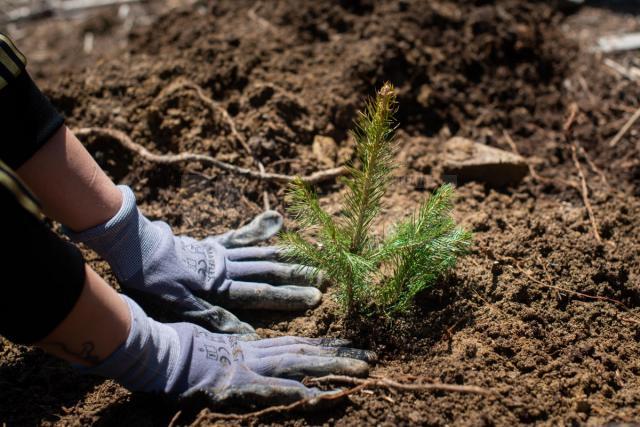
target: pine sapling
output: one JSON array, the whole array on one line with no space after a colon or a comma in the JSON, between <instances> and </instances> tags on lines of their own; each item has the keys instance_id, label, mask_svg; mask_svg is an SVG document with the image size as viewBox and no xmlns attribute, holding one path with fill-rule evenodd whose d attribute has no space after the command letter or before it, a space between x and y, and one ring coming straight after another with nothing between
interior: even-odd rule
<instances>
[{"instance_id":1,"label":"pine sapling","mask_svg":"<svg viewBox=\"0 0 640 427\"><path fill-rule=\"evenodd\" d=\"M333 217L321 207L316 192L301 179L296 179L290 187L288 195L289 211L297 223L300 231L283 233L281 237L290 258L301 264L308 265L324 272L329 279L338 286L338 299L349 314L362 312L367 308L377 308L389 314L407 311L418 293L431 285L440 277L455 266L457 258L466 252L472 241L471 234L456 225L452 217L454 190L451 185L444 185L428 198L412 216L396 225L393 232L385 238L373 235L371 228L381 209L381 201L393 178L394 162L397 144L394 139L396 102L393 86L387 83L380 90L374 100L368 102L356 121L356 127L352 134L356 142L356 162L348 167L348 174L342 181L346 186L346 194L342 202L341 215Z\"/></svg>"}]
</instances>

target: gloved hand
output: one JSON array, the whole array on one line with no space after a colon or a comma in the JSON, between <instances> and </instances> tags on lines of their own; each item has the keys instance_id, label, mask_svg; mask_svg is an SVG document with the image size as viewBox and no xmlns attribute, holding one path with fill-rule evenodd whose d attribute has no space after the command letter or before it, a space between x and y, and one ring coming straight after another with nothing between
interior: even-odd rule
<instances>
[{"instance_id":1,"label":"gloved hand","mask_svg":"<svg viewBox=\"0 0 640 427\"><path fill-rule=\"evenodd\" d=\"M373 361L376 356L372 352L343 347L349 342L337 339L318 339L294 337L285 337L252 341L243 341L243 336L215 334L195 325L187 323L163 324L150 319L134 301L123 295L130 309L132 324L127 341L104 361L95 367L77 367L81 372L113 378L132 391L159 392L175 396L187 396L204 393L212 403L244 402L259 403L285 403L326 393L314 388L309 388L297 381L306 376L321 376L331 374L366 376L368 372L368 361Z\"/></svg>"},{"instance_id":2,"label":"gloved hand","mask_svg":"<svg viewBox=\"0 0 640 427\"><path fill-rule=\"evenodd\" d=\"M73 241L85 243L110 264L124 291L135 298L149 311L159 307L174 314L181 320L199 324L210 330L234 333L254 333L253 328L217 305L247 309L302 310L316 306L321 300L321 293L315 286L320 277L307 267L277 262L280 250L276 247L252 247L248 246L273 236L282 227L282 218L276 211L266 211L243 228L199 241L185 236L174 236L166 222L150 222L137 208L134 194L129 187L119 186L123 196L123 206L112 219L91 229L77 233L66 230Z\"/></svg>"}]
</instances>

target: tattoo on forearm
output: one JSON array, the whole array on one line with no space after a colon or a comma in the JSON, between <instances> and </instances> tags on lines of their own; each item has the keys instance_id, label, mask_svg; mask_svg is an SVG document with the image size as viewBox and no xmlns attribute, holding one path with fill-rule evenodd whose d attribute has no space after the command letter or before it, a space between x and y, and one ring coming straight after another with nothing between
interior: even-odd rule
<instances>
[{"instance_id":1,"label":"tattoo on forearm","mask_svg":"<svg viewBox=\"0 0 640 427\"><path fill-rule=\"evenodd\" d=\"M91 341L87 341L82 343L82 349L79 351L74 351L69 348L65 343L59 342L48 342L44 344L47 346L51 346L56 347L66 354L82 360L88 363L93 366L97 365L101 362L101 358L97 355L93 354L95 350L95 344Z\"/></svg>"}]
</instances>

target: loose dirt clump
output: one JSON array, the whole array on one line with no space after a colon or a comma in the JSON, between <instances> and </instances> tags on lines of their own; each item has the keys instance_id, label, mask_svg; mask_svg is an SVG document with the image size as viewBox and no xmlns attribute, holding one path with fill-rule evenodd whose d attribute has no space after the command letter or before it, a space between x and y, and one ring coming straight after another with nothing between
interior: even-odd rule
<instances>
[{"instance_id":1,"label":"loose dirt clump","mask_svg":"<svg viewBox=\"0 0 640 427\"><path fill-rule=\"evenodd\" d=\"M126 47L85 68L37 69L43 87L72 127L109 127L124 131L138 143L157 153L199 152L248 168L260 160L268 171L289 174L311 174L322 163L311 147L316 135L332 137L337 143L338 159L352 158L353 144L347 133L362 101L387 79L398 88L400 161L403 165L386 200L381 230L414 209L442 180L442 144L454 135L522 154L536 172L514 188L494 190L472 182L460 186L455 216L476 233L475 249L452 275L420 297L415 312L391 322L383 319L345 325L329 292L321 306L299 316L239 312L265 336L289 334L347 336L382 357L372 373L407 382L419 380L475 385L495 390L497 397L440 393L399 394L376 390L328 410L270 416L258 422L294 425L329 423L342 425L395 424L512 425L518 423L597 425L640 418L640 194L637 134L631 133L612 149L608 142L638 106L640 88L606 69L598 58L585 52L560 29L570 20L543 2L515 1L293 1L261 2L230 0L161 14L151 27L133 31ZM238 177L198 163L169 167L149 164L105 138L87 138L86 145L115 180L132 185L146 214L168 221L177 232L201 237L243 224L262 209L264 190L271 205L284 212L282 186ZM131 394L109 381L76 376L70 369L35 350L14 346L3 340L0 350L0 420L13 424L106 424L167 425L179 408L154 397ZM602 242L597 242L577 184L580 180L570 150L575 143ZM207 409L192 407L179 414L178 424L221 422ZM341 196L339 184L322 185L322 204L333 210ZM228 113L240 139L222 112L204 102L194 85ZM90 263L114 282L106 265L86 251ZM573 109L570 130L563 130Z\"/></svg>"}]
</instances>

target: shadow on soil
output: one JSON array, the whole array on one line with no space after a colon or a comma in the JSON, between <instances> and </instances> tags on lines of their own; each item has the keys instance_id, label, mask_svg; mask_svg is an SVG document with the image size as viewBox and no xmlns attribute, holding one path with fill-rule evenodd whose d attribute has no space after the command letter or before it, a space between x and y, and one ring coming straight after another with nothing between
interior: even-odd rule
<instances>
[{"instance_id":1,"label":"shadow on soil","mask_svg":"<svg viewBox=\"0 0 640 427\"><path fill-rule=\"evenodd\" d=\"M39 425L43 421L54 421L65 412L65 408L72 407L82 400L84 396L102 382L100 379L80 376L75 373L65 363L47 355L36 349L26 349L15 362L0 366L0 421L9 425Z\"/></svg>"}]
</instances>

